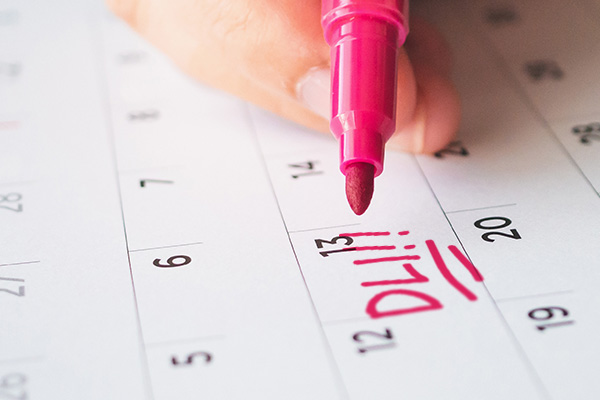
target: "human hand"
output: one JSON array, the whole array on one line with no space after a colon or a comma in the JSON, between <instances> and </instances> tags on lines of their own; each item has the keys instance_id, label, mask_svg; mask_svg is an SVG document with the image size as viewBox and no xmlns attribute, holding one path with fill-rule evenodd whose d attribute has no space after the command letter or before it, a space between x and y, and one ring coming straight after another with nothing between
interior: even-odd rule
<instances>
[{"instance_id":1,"label":"human hand","mask_svg":"<svg viewBox=\"0 0 600 400\"><path fill-rule=\"evenodd\" d=\"M289 119L316 130L328 133L329 103L329 48L324 39L320 22L321 0L107 0L109 7L144 37L168 55L183 71L201 81L229 92ZM387 148L418 153L432 153L444 147L454 136L460 120L459 100L450 78L451 57L443 38L424 21L411 16L411 32L399 58L398 84L397 131L388 143Z\"/></svg>"}]
</instances>

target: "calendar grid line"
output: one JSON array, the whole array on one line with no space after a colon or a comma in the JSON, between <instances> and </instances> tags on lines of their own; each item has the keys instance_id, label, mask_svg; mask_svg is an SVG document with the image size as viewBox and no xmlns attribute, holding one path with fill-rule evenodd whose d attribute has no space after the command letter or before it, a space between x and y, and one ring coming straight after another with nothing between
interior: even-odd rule
<instances>
[{"instance_id":1,"label":"calendar grid line","mask_svg":"<svg viewBox=\"0 0 600 400\"><path fill-rule=\"evenodd\" d=\"M145 343L145 347L158 347L166 345L184 343L196 342L201 341L222 340L226 338L226 335L212 335L210 336L199 337L193 338L189 338L177 339Z\"/></svg>"},{"instance_id":2,"label":"calendar grid line","mask_svg":"<svg viewBox=\"0 0 600 400\"><path fill-rule=\"evenodd\" d=\"M600 62L600 0L580 0L566 6L561 0L452 2L437 0L411 2L411 16L424 18L442 37L453 60L448 82L460 97L460 135L434 156L386 153L386 177L381 177L369 212L356 217L346 205L335 139L211 86L194 84L169 53L96 0L0 6L0 29L8 33L0 65L0 127L0 220L1 224L0 291L4 329L0 330L0 397L179 399L281 398L354 400L403 396L412 399L518 398L543 400L600 397L600 348L593 339L600 321L597 311L600 247L594 245L600 225L600 80L594 66ZM314 75L326 87L327 71Z\"/></svg>"},{"instance_id":3,"label":"calendar grid line","mask_svg":"<svg viewBox=\"0 0 600 400\"><path fill-rule=\"evenodd\" d=\"M169 248L173 248L190 246L203 244L203 242L190 242L192 243L178 244L174 245L170 245L154 247L129 250L130 253L137 252L147 251L152 250L156 250Z\"/></svg>"},{"instance_id":4,"label":"calendar grid line","mask_svg":"<svg viewBox=\"0 0 600 400\"><path fill-rule=\"evenodd\" d=\"M587 184L594 192L600 198L600 191L595 188L593 184L574 157L560 140L558 136L546 118L529 97L525 88L511 70L507 61L495 44L489 38L486 32L480 31L479 35L475 35L480 44L485 48L489 48L498 68L511 85L521 99L528 110L537 121L541 124L548 135L554 142L560 150L567 158L569 162L581 176Z\"/></svg>"},{"instance_id":5,"label":"calendar grid line","mask_svg":"<svg viewBox=\"0 0 600 400\"><path fill-rule=\"evenodd\" d=\"M355 223L353 224L348 224L331 226L316 228L289 231L290 234L295 233L301 233L314 231L330 229L346 227L353 226L358 226L362 224L358 223Z\"/></svg>"},{"instance_id":6,"label":"calendar grid line","mask_svg":"<svg viewBox=\"0 0 600 400\"><path fill-rule=\"evenodd\" d=\"M449 214L450 214L466 212L475 211L485 210L492 209L508 207L515 206L518 204L516 203L510 203L512 204L507 204L494 206L484 207L469 209L464 209L453 211L448 211L444 213Z\"/></svg>"},{"instance_id":7,"label":"calendar grid line","mask_svg":"<svg viewBox=\"0 0 600 400\"><path fill-rule=\"evenodd\" d=\"M336 384L343 398L349 398L348 390L343 380L339 366L335 358L330 344L325 333L323 324L320 318L313 298L311 294L295 248L289 231L278 199L275 190L270 173L266 164L265 156L259 143L256 125L251 115L248 104L244 108L246 118L249 122L254 137L254 141L255 148L259 155L260 161L271 190L273 196L293 254L312 308L313 314L319 326L320 336L327 354L328 359L336 380Z\"/></svg>"},{"instance_id":8,"label":"calendar grid line","mask_svg":"<svg viewBox=\"0 0 600 400\"><path fill-rule=\"evenodd\" d=\"M120 210L126 255L128 264L133 297L138 335L140 356L142 367L142 371L145 382L144 386L149 399L153 400L154 396L151 383L147 351L145 346L144 336L140 317L139 306L136 291L131 260L127 232L119 171L114 127L115 125L110 112L111 108L109 101L109 97L108 76L103 64L104 56L104 51L101 38L101 27L97 22L92 30L95 37L95 43L98 50L97 55L97 71L101 88L102 100L102 108L106 118L105 128L108 133L108 137L110 146L110 156L112 160L112 166Z\"/></svg>"},{"instance_id":9,"label":"calendar grid line","mask_svg":"<svg viewBox=\"0 0 600 400\"><path fill-rule=\"evenodd\" d=\"M496 311L498 318L508 333L515 348L519 354L525 366L529 372L532 378L536 383L541 394L547 399L552 399L547 389L533 364L529 358L520 342L519 342L515 333L502 313L497 303L486 285L485 281L480 282L483 286ZM473 264L470 256L463 243L450 220L449 219L440 201L419 162L416 156L412 156L432 195L437 203L454 235L458 241L464 253L471 263Z\"/></svg>"},{"instance_id":10,"label":"calendar grid line","mask_svg":"<svg viewBox=\"0 0 600 400\"><path fill-rule=\"evenodd\" d=\"M12 266L21 265L26 265L39 263L42 261L37 260L35 261L20 262L14 263L0 264L0 267Z\"/></svg>"},{"instance_id":11,"label":"calendar grid line","mask_svg":"<svg viewBox=\"0 0 600 400\"><path fill-rule=\"evenodd\" d=\"M369 317L358 317L356 318L350 318L337 320L325 321L322 322L323 325L331 325L342 324L350 322L365 321L369 321L372 319Z\"/></svg>"},{"instance_id":12,"label":"calendar grid line","mask_svg":"<svg viewBox=\"0 0 600 400\"><path fill-rule=\"evenodd\" d=\"M165 170L174 169L185 168L187 164L172 164L170 165L162 165L158 167L146 168L138 168L124 169L120 169L118 170L119 174L131 174L141 172L146 173L149 171L161 171L161 172Z\"/></svg>"},{"instance_id":13,"label":"calendar grid line","mask_svg":"<svg viewBox=\"0 0 600 400\"><path fill-rule=\"evenodd\" d=\"M0 280L7 281L22 282L26 281L24 279L16 278L12 278L0 277Z\"/></svg>"},{"instance_id":14,"label":"calendar grid line","mask_svg":"<svg viewBox=\"0 0 600 400\"><path fill-rule=\"evenodd\" d=\"M542 293L524 296L520 296L507 298L497 299L496 302L508 302L517 300L533 298L550 296L557 295L566 294L570 294L574 292L574 290L570 289L572 290L564 290L546 293Z\"/></svg>"}]
</instances>

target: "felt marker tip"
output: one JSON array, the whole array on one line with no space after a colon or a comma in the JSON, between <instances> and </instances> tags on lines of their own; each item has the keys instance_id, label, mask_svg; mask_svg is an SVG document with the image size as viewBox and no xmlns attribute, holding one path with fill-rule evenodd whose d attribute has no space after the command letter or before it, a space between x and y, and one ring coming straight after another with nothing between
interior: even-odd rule
<instances>
[{"instance_id":1,"label":"felt marker tip","mask_svg":"<svg viewBox=\"0 0 600 400\"><path fill-rule=\"evenodd\" d=\"M361 215L366 211L370 204L372 198L374 187L374 181L375 169L372 164L363 162L356 162L349 165L346 169L346 197L351 208L356 215Z\"/></svg>"}]
</instances>

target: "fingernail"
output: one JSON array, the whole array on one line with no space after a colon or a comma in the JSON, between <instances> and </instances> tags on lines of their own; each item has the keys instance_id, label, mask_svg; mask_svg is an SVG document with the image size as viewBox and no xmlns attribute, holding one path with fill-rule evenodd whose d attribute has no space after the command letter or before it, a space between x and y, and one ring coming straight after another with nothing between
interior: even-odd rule
<instances>
[{"instance_id":1,"label":"fingernail","mask_svg":"<svg viewBox=\"0 0 600 400\"><path fill-rule=\"evenodd\" d=\"M330 72L328 68L312 68L305 76L300 79L297 85L296 90L297 97L304 105L306 107L317 114L329 120L331 114L330 105Z\"/></svg>"}]
</instances>

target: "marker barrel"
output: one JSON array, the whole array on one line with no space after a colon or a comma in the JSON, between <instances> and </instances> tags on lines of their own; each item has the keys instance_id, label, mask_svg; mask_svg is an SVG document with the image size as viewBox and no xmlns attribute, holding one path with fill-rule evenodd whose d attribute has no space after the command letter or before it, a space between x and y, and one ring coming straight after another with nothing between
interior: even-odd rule
<instances>
[{"instance_id":1,"label":"marker barrel","mask_svg":"<svg viewBox=\"0 0 600 400\"><path fill-rule=\"evenodd\" d=\"M355 162L367 162L375 166L375 175L378 176L383 171L384 146L395 130L397 71L398 50L406 38L405 15L407 2L395 0L328 0L323 2L322 22L326 40L331 48L331 59L332 77L331 96L332 116L330 124L331 131L340 143L340 168L343 174L349 164Z\"/></svg>"}]
</instances>

